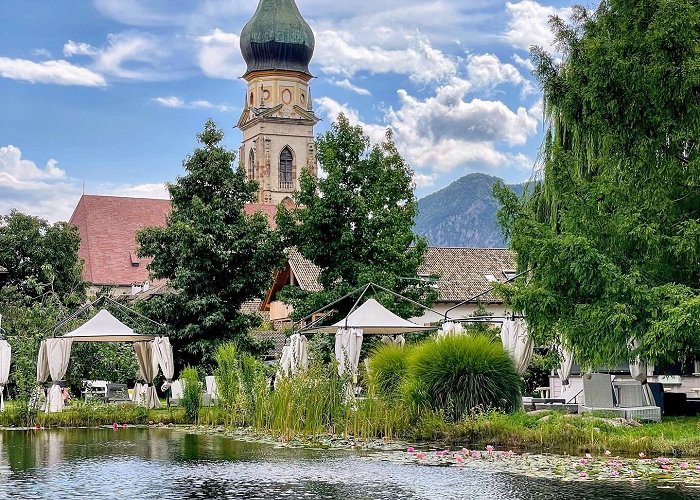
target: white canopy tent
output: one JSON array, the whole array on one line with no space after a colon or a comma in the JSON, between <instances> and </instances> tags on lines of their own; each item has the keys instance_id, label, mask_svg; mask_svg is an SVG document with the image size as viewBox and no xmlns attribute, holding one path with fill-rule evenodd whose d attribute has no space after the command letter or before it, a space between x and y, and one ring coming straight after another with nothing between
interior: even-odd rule
<instances>
[{"instance_id":1,"label":"white canopy tent","mask_svg":"<svg viewBox=\"0 0 700 500\"><path fill-rule=\"evenodd\" d=\"M172 349L168 338L145 334L139 334L116 318L107 309L102 309L92 318L76 329L60 337L49 338L43 341L40 346L37 364L37 382L45 383L49 375L54 383L50 389L47 398L47 411L56 412L63 410L63 402L59 383L63 378L67 370L72 342L133 342L139 369L139 378L144 384L137 384L138 393L144 393L144 398L139 398L140 394L135 394L137 405L142 399L149 408L159 407L159 402L153 382L160 366L168 384L172 382L174 367Z\"/></svg>"},{"instance_id":2,"label":"white canopy tent","mask_svg":"<svg viewBox=\"0 0 700 500\"><path fill-rule=\"evenodd\" d=\"M8 381L11 356L11 346L6 340L2 339L0 342L0 411L4 411L4 388Z\"/></svg>"},{"instance_id":3,"label":"white canopy tent","mask_svg":"<svg viewBox=\"0 0 700 500\"><path fill-rule=\"evenodd\" d=\"M278 369L276 375L277 378L287 376L291 376L300 371L308 369L308 341L305 336L297 333L290 336L288 345L283 346L280 360L278 363Z\"/></svg>"},{"instance_id":4,"label":"white canopy tent","mask_svg":"<svg viewBox=\"0 0 700 500\"><path fill-rule=\"evenodd\" d=\"M395 336L406 333L434 330L436 327L422 326L400 317L387 309L374 299L368 299L344 318L332 325L312 328L305 331L309 332L336 333L335 354L338 363L338 371L341 376L346 370L355 375L358 367L363 335L367 334L387 336ZM402 341L396 337L397 344L402 345Z\"/></svg>"}]
</instances>

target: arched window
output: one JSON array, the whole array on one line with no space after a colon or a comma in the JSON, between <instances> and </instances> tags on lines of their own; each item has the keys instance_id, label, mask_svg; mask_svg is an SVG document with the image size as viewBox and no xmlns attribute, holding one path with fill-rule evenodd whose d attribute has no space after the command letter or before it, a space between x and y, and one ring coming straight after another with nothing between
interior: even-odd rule
<instances>
[{"instance_id":1,"label":"arched window","mask_svg":"<svg viewBox=\"0 0 700 500\"><path fill-rule=\"evenodd\" d=\"M293 170L292 166L293 162L293 156L289 147L285 147L280 153L279 170L280 189L293 189Z\"/></svg>"},{"instance_id":2,"label":"arched window","mask_svg":"<svg viewBox=\"0 0 700 500\"><path fill-rule=\"evenodd\" d=\"M249 179L255 179L255 154L253 149L251 149L249 154L248 167L248 175Z\"/></svg>"}]
</instances>

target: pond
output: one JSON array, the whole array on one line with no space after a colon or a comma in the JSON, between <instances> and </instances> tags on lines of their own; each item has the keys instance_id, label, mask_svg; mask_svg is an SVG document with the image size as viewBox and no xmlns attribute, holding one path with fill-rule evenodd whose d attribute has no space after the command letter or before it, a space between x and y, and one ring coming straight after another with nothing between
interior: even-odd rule
<instances>
[{"instance_id":1,"label":"pond","mask_svg":"<svg viewBox=\"0 0 700 500\"><path fill-rule=\"evenodd\" d=\"M130 428L126 429L91 429L23 431L14 430L0 431L0 498L155 498L160 499L201 498L292 499L296 498L355 499L471 498L506 499L649 499L700 498L700 491L680 486L662 489L649 482L606 483L601 481L563 482L559 480L528 477L479 468L426 466L401 461L404 452L396 451L397 460L391 460L391 453L345 450L324 450L277 447L269 444L240 441L222 435L194 434L179 429L157 428Z\"/></svg>"}]
</instances>

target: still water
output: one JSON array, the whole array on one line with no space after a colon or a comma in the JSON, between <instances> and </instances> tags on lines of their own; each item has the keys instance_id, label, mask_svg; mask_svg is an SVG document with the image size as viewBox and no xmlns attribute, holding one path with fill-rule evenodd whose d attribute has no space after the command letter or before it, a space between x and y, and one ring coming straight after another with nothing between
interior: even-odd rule
<instances>
[{"instance_id":1,"label":"still water","mask_svg":"<svg viewBox=\"0 0 700 500\"><path fill-rule=\"evenodd\" d=\"M445 499L462 498L498 500L504 499L607 499L624 500L700 498L700 491L688 489L660 489L652 484L633 483L609 484L590 482L570 482L526 477L468 468L423 466L383 460L384 455L370 452L279 448L267 444L243 442L222 436L189 434L181 430L131 428L115 431L108 429L49 430L35 431L0 431L0 498L54 498L63 500L76 498L165 499L222 498L270 499L318 498L347 500L362 499Z\"/></svg>"}]
</instances>

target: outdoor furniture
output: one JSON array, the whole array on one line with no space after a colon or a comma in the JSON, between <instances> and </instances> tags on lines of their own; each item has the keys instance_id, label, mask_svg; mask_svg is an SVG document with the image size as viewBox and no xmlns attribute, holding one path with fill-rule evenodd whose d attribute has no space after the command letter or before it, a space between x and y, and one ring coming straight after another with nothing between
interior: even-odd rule
<instances>
[{"instance_id":1,"label":"outdoor furniture","mask_svg":"<svg viewBox=\"0 0 700 500\"><path fill-rule=\"evenodd\" d=\"M655 405L653 397L650 390L646 385L636 381L625 381L616 384L618 394L619 406L625 410L625 418L638 420L657 421L661 421L661 408Z\"/></svg>"},{"instance_id":2,"label":"outdoor furniture","mask_svg":"<svg viewBox=\"0 0 700 500\"><path fill-rule=\"evenodd\" d=\"M102 401L106 401L107 397L107 386L108 382L103 380L83 380L82 383L83 385L82 392L84 400L94 399Z\"/></svg>"},{"instance_id":3,"label":"outdoor furniture","mask_svg":"<svg viewBox=\"0 0 700 500\"><path fill-rule=\"evenodd\" d=\"M686 407L687 405L687 394L683 393L664 392L664 415L669 416L682 416L686 415L688 411Z\"/></svg>"},{"instance_id":4,"label":"outdoor furniture","mask_svg":"<svg viewBox=\"0 0 700 500\"><path fill-rule=\"evenodd\" d=\"M597 373L583 376L583 391L585 400L585 404L580 406L580 412L604 412L619 417L625 418L625 409L615 405L612 383L612 379L609 374Z\"/></svg>"},{"instance_id":5,"label":"outdoor furniture","mask_svg":"<svg viewBox=\"0 0 700 500\"><path fill-rule=\"evenodd\" d=\"M106 393L105 402L112 403L127 402L131 402L128 391L127 385L118 383L107 383L106 388Z\"/></svg>"},{"instance_id":6,"label":"outdoor furniture","mask_svg":"<svg viewBox=\"0 0 700 500\"><path fill-rule=\"evenodd\" d=\"M573 380L568 384L563 386L563 390L559 396L555 398L532 398L532 408L536 410L548 410L563 411L567 413L578 413L579 406L576 401L583 390L583 386L581 380Z\"/></svg>"}]
</instances>

